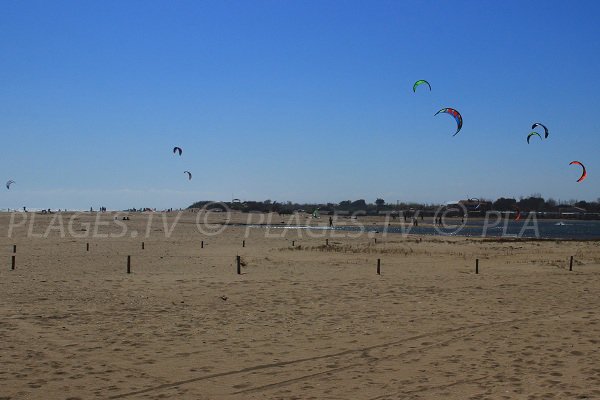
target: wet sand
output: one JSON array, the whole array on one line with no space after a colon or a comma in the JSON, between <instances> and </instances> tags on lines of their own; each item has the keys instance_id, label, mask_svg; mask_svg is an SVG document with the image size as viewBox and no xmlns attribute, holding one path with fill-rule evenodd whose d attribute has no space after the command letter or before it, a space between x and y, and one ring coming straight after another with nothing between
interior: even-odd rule
<instances>
[{"instance_id":1,"label":"wet sand","mask_svg":"<svg viewBox=\"0 0 600 400\"><path fill-rule=\"evenodd\" d=\"M48 238L28 237L29 224L19 227L7 238L10 214L0 214L0 366L0 399L555 399L600 398L600 242L591 241L510 241L334 232L230 227L218 235L200 234L194 213L184 213L168 238L159 214L149 227L147 215L133 214L122 228L107 214L96 224L95 215L78 215L69 230L70 213L62 216L63 236L56 215L37 215L31 233L43 234L54 217ZM13 244L17 245L15 271L10 268ZM210 214L208 222L223 222L226 216ZM236 255L242 258L241 276L236 273ZM233 222L247 222L247 214L235 215ZM98 234L112 234L116 237L92 238L96 226ZM166 221L168 230L176 217L173 213ZM569 271L569 256L575 256L573 271ZM480 274L475 274L475 258L480 260ZM131 258L131 274L126 273L128 254ZM381 276L376 273L377 259L381 259ZM326 225L327 217L313 223Z\"/></svg>"}]
</instances>

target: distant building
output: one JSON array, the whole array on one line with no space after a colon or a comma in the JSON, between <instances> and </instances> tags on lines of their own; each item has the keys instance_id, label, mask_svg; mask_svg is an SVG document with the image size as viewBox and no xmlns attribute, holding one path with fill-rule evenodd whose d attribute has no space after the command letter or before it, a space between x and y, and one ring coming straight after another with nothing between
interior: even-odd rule
<instances>
[{"instance_id":1,"label":"distant building","mask_svg":"<svg viewBox=\"0 0 600 400\"><path fill-rule=\"evenodd\" d=\"M566 217L577 218L582 217L585 213L586 215L586 210L582 208L573 206L567 206L565 207L559 207L559 212L558 212L560 217Z\"/></svg>"}]
</instances>

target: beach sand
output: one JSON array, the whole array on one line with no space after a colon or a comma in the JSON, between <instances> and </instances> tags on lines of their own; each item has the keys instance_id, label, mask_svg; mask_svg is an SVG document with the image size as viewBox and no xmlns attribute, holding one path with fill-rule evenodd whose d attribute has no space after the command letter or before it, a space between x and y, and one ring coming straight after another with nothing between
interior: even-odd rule
<instances>
[{"instance_id":1,"label":"beach sand","mask_svg":"<svg viewBox=\"0 0 600 400\"><path fill-rule=\"evenodd\" d=\"M96 214L75 216L70 230L67 225L72 215L37 215L31 233L40 234L52 222L49 238L28 237L29 220L7 237L10 214L0 214L0 399L521 399L600 399L600 243L596 241L502 241L477 238L411 236L254 228L229 226L218 236L199 232L194 213L184 213L168 238L159 213L148 228L149 215L131 214L124 233L111 214L102 215L98 233L123 237L94 237ZM15 271L10 269L14 243L17 247ZM242 256L241 275L236 274L236 255ZM224 221L225 216L214 214L207 217L211 221ZM173 212L166 221L168 229L176 218ZM131 258L131 274L126 273L128 254ZM236 215L238 223L247 221L247 215ZM381 275L376 274L377 259L381 259ZM569 257L574 255L573 271L569 271ZM479 258L479 274L474 273Z\"/></svg>"}]
</instances>

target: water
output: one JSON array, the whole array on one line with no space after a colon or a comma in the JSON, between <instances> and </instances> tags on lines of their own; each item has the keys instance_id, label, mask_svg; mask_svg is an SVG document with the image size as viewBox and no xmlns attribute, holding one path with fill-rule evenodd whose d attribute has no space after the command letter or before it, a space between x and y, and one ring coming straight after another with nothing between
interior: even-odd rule
<instances>
[{"instance_id":1,"label":"water","mask_svg":"<svg viewBox=\"0 0 600 400\"><path fill-rule=\"evenodd\" d=\"M503 220L498 226L494 226L493 220L486 225L484 220L469 220L463 226L457 225L449 225L445 228L428 225L423 226L391 227L387 229L387 234L402 234L444 236L524 238L557 239L600 240L600 221L587 221L569 220L561 221L553 220L523 221ZM359 226L355 225L330 228L326 227L315 227L303 225L252 225L249 227L269 229L294 229L327 230L354 232L364 231L366 233L373 232L384 233L384 225Z\"/></svg>"}]
</instances>

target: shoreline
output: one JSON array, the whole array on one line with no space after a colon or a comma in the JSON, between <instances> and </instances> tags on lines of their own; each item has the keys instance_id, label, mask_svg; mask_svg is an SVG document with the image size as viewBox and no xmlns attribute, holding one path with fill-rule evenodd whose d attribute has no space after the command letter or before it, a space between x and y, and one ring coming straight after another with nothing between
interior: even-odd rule
<instances>
[{"instance_id":1,"label":"shoreline","mask_svg":"<svg viewBox=\"0 0 600 400\"><path fill-rule=\"evenodd\" d=\"M510 240L569 240L596 241L600 240L600 222L588 220L523 219L519 221L507 218L466 218L463 224L461 218L447 218L443 226L434 225L431 218L420 219L417 226L407 222L378 217L362 217L357 220L348 218L333 221L334 226L330 228L327 217L317 220L310 217L296 216L289 218L275 214L217 213L191 213L186 211L163 213L146 212L142 213L118 212L63 212L50 214L37 212L0 213L0 227L8 237L15 234L22 236L40 237L43 233L54 233L75 238L101 236L107 232L115 238L130 234L134 237L144 237L161 236L174 230L187 230L186 226L200 234L211 236L218 231L231 228L262 229L266 232L303 231L323 232L318 235L324 237L330 232L332 236L345 233L349 236L364 235L370 236L379 235L436 237L487 238Z\"/></svg>"}]
</instances>

